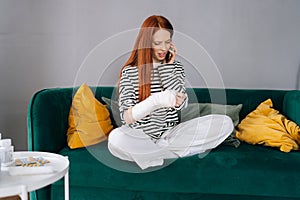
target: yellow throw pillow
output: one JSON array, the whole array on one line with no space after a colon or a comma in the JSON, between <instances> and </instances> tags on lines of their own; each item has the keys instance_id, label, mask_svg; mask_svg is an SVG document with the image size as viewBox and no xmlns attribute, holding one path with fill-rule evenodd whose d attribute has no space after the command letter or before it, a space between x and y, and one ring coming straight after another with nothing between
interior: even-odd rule
<instances>
[{"instance_id":1,"label":"yellow throw pillow","mask_svg":"<svg viewBox=\"0 0 300 200\"><path fill-rule=\"evenodd\" d=\"M258 144L275 147L279 147L281 151L285 152L289 152L292 150L298 150L300 142L300 129L298 125L292 121L288 119L273 108L273 104L270 98L260 104L257 108L246 116L241 122L238 126L236 133L236 137L242 141L252 144Z\"/></svg>"},{"instance_id":2,"label":"yellow throw pillow","mask_svg":"<svg viewBox=\"0 0 300 200\"><path fill-rule=\"evenodd\" d=\"M72 104L70 110L68 121L69 121L69 125L67 133L67 138L68 146L72 149L79 148L96 144L106 140L108 135L113 128L109 114L109 112L105 105L102 104L95 98L93 93L89 87L85 83L80 86L73 98Z\"/></svg>"}]
</instances>

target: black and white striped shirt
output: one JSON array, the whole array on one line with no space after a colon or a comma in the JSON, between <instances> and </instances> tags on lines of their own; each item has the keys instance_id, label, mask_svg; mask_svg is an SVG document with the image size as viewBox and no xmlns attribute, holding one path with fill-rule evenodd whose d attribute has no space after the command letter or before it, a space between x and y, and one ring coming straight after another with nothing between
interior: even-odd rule
<instances>
[{"instance_id":1,"label":"black and white striped shirt","mask_svg":"<svg viewBox=\"0 0 300 200\"><path fill-rule=\"evenodd\" d=\"M181 109L187 105L187 97L185 101L181 106L177 108L165 107L154 110L151 114L147 116L142 119L137 121L133 124L128 125L133 128L141 129L152 138L155 140L159 139L166 130L168 130L178 124L179 120L177 110ZM153 63L153 76L151 80L151 93L161 92L167 89L185 93L186 92L185 83L185 75L183 67L181 63L176 61L172 64L165 64ZM134 66L128 66L123 69L122 74L120 81L119 96L119 103L122 122L124 124L123 114L129 107L133 106L139 102L139 91L138 72L138 68Z\"/></svg>"}]
</instances>

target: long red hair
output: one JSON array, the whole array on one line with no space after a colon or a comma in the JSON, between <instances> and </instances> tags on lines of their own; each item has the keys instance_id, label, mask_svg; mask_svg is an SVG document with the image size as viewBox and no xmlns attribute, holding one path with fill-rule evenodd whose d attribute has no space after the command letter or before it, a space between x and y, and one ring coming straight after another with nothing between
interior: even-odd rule
<instances>
[{"instance_id":1,"label":"long red hair","mask_svg":"<svg viewBox=\"0 0 300 200\"><path fill-rule=\"evenodd\" d=\"M165 29L170 32L171 39L173 35L173 27L169 20L162 16L153 15L147 18L143 23L137 37L135 42L134 47L129 58L122 68L121 71L128 66L138 66L139 86L139 101L143 100L150 96L151 90L151 76L153 72L152 47L152 37L157 30L161 29ZM120 73L120 78L122 75Z\"/></svg>"}]
</instances>

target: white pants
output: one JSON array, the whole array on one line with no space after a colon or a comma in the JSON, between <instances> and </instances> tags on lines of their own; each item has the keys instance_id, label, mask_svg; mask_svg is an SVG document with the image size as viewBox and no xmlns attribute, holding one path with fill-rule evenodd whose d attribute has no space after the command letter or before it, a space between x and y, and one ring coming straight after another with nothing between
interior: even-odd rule
<instances>
[{"instance_id":1,"label":"white pants","mask_svg":"<svg viewBox=\"0 0 300 200\"><path fill-rule=\"evenodd\" d=\"M233 122L227 115L218 115L214 114L193 119L179 124L173 128L165 132L162 136L156 143L147 135L143 131L138 129L134 129L124 126L114 129L110 134L108 140L108 148L113 155L121 159L136 162L140 168L145 169L149 167L158 166L163 164L164 159L183 157L198 154L213 149L223 142L233 131Z\"/></svg>"}]
</instances>

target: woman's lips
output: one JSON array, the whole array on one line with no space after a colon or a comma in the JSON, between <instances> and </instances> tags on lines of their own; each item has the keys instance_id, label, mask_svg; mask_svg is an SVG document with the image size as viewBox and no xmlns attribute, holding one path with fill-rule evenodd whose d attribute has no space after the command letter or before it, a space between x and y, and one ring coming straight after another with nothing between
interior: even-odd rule
<instances>
[{"instance_id":1,"label":"woman's lips","mask_svg":"<svg viewBox=\"0 0 300 200\"><path fill-rule=\"evenodd\" d=\"M161 58L165 58L166 54L167 53L158 53L158 56Z\"/></svg>"}]
</instances>

